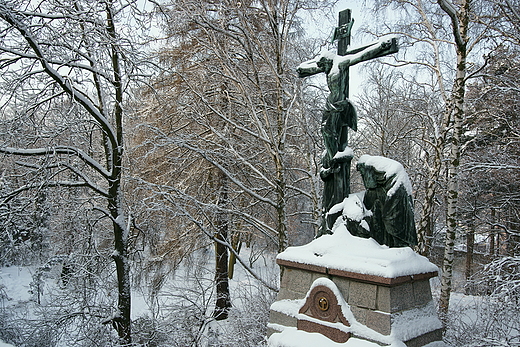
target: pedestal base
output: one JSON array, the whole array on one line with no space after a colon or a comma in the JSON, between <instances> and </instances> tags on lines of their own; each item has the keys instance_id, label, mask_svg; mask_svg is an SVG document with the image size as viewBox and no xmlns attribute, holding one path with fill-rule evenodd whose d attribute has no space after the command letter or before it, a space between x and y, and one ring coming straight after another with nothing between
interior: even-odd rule
<instances>
[{"instance_id":1,"label":"pedestal base","mask_svg":"<svg viewBox=\"0 0 520 347\"><path fill-rule=\"evenodd\" d=\"M429 279L437 275L437 271L400 276L392 278L341 270L287 260L279 259L276 262L284 268L280 291L276 301L271 307L270 322L268 326L268 335L276 334L290 328L300 331L317 332L340 344L352 338L373 342L375 347L389 345L400 340L408 347L421 347L437 341L436 346L442 346L442 325L437 316L436 309L432 299ZM332 306L335 307L334 319L326 319L324 315ZM316 295L316 288L321 284L330 289L327 295L323 290ZM273 342L269 346L279 346Z\"/></svg>"}]
</instances>

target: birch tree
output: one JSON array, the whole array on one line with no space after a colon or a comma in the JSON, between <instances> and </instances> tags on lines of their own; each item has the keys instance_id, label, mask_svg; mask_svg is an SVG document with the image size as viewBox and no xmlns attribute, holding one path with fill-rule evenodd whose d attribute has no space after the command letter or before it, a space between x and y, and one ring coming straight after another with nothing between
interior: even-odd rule
<instances>
[{"instance_id":1,"label":"birch tree","mask_svg":"<svg viewBox=\"0 0 520 347\"><path fill-rule=\"evenodd\" d=\"M102 204L93 207L108 219L112 230L113 250L110 255L115 265L117 301L111 316L103 318L103 322L114 327L122 345L131 343L131 324L130 317L131 303L129 249L129 216L126 211L123 193L124 121L126 96L130 85L142 74L140 57L136 53L137 45L123 36L138 22L130 21L123 26L120 21L136 9L134 1L73 1L65 3L58 1L47 1L36 3L29 1L1 1L0 5L1 33L0 51L2 100L2 121L16 127L14 120L35 125L33 141L19 142L13 131L3 134L0 150L4 155L18 157L17 164L28 171L46 173L40 179L26 182L2 197L1 204L5 204L22 192L40 187L57 188L83 187L99 197Z\"/></svg>"},{"instance_id":2,"label":"birch tree","mask_svg":"<svg viewBox=\"0 0 520 347\"><path fill-rule=\"evenodd\" d=\"M450 99L449 91L450 79L453 69L447 68L445 64L450 58L447 52L450 46L449 34L443 28L448 24L444 18L439 12L436 4L431 1L376 1L376 14L379 15L380 11L389 7L402 14L396 22L388 25L389 28L377 30L391 31L400 36L401 54L397 60L396 65L408 68L401 73L405 81L427 90L430 96L424 100L429 100L428 107L419 109L415 116L421 119L427 131L422 138L422 145L419 157L424 158L423 184L419 185L414 183L414 188L424 192L417 201L420 212L417 229L420 252L425 255L429 253L432 245L433 237L437 222L434 217L435 213L436 199L441 195L443 163L447 133L450 122L450 116L447 105ZM378 34L373 30L368 30L372 33ZM415 22L419 25L409 25ZM413 50L418 54L412 54Z\"/></svg>"},{"instance_id":3,"label":"birch tree","mask_svg":"<svg viewBox=\"0 0 520 347\"><path fill-rule=\"evenodd\" d=\"M448 173L447 200L447 225L445 251L442 269L440 306L441 310L445 315L448 311L450 295L452 287L452 279L456 231L458 222L457 209L459 191L458 184L458 175L460 162L461 144L461 138L463 130L463 123L465 116L465 87L467 75L467 60L469 39L468 34L470 19L470 0L466 0L459 3L457 8L450 2L446 0L438 0L438 3L441 8L450 18L453 36L455 44L456 60L456 70L454 82L452 89L450 103L447 104L447 114L452 120L452 132L450 150Z\"/></svg>"},{"instance_id":4,"label":"birch tree","mask_svg":"<svg viewBox=\"0 0 520 347\"><path fill-rule=\"evenodd\" d=\"M420 82L430 85L433 92L437 93L440 107L436 108L428 115L433 131L433 136L429 139L425 139L431 148L431 152L428 177L426 183L418 229L421 252L426 252L433 233L434 224L432 219L436 194L444 195L438 186L443 174L447 169L446 182L446 233L442 277L441 310L447 313L451 288L454 244L458 221L457 211L458 195L458 177L461 155L461 138L465 116L464 110L466 81L470 76L468 65L468 56L476 47L481 49L489 30L470 21L471 16L475 17L478 8L469 1L452 2L443 0L435 1L398 1L391 2L396 8L405 10L409 17L404 16L393 27L395 33L403 35L405 44L416 48L416 52L401 59L401 64L415 66L419 74L424 73L425 78ZM436 112L439 108L443 112ZM470 28L471 23L475 24Z\"/></svg>"}]
</instances>

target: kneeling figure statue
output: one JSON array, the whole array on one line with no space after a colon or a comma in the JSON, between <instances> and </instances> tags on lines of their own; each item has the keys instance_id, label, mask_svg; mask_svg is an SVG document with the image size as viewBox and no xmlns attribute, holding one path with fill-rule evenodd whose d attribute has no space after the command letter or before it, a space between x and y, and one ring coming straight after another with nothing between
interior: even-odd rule
<instances>
[{"instance_id":1,"label":"kneeling figure statue","mask_svg":"<svg viewBox=\"0 0 520 347\"><path fill-rule=\"evenodd\" d=\"M364 219L370 228L368 232L358 224L354 226L351 220L348 224L350 233L356 236L365 237L369 236L375 239L378 243L393 247L417 246L417 236L414 219L413 200L411 194L411 185L408 177L401 164L388 158L364 155L360 159L357 165L357 169L361 174L366 191L363 200L365 207L368 212Z\"/></svg>"}]
</instances>

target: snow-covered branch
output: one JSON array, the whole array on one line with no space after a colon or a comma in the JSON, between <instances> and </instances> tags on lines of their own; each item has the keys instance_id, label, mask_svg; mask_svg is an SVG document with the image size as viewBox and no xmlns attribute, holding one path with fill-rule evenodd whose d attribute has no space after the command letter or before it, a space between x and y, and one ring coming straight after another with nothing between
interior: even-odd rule
<instances>
[{"instance_id":1,"label":"snow-covered branch","mask_svg":"<svg viewBox=\"0 0 520 347\"><path fill-rule=\"evenodd\" d=\"M0 206L7 203L19 194L25 191L36 189L43 187L86 187L94 189L86 182L80 181L60 180L58 181L50 181L38 182L24 185L16 189L1 197L4 200L0 202Z\"/></svg>"},{"instance_id":2,"label":"snow-covered branch","mask_svg":"<svg viewBox=\"0 0 520 347\"><path fill-rule=\"evenodd\" d=\"M65 162L61 162L50 164L44 166L26 162L16 161L16 164L21 166L30 168L35 170L52 169L56 168L61 169L51 175L47 180L51 180L55 177L61 172L65 170L69 170L70 171L82 179L86 186L102 196L108 197L108 191L100 186L96 183L91 180L86 174L79 169Z\"/></svg>"},{"instance_id":3,"label":"snow-covered branch","mask_svg":"<svg viewBox=\"0 0 520 347\"><path fill-rule=\"evenodd\" d=\"M248 194L252 196L256 199L272 206L276 208L276 202L261 195L255 192L254 190L247 186L228 170L222 163L215 159L211 156L203 149L190 144L186 141L181 138L171 138L160 129L154 128L154 132L160 134L162 138L168 139L168 142L181 148L188 149L190 152L198 154L199 156L203 158L223 172L232 182L242 189Z\"/></svg>"},{"instance_id":4,"label":"snow-covered branch","mask_svg":"<svg viewBox=\"0 0 520 347\"><path fill-rule=\"evenodd\" d=\"M520 22L520 14L513 5L510 0L504 0L508 7L508 8L513 14L516 20L516 21Z\"/></svg>"},{"instance_id":5,"label":"snow-covered branch","mask_svg":"<svg viewBox=\"0 0 520 347\"><path fill-rule=\"evenodd\" d=\"M46 73L65 91L74 99L81 104L84 108L101 126L115 149L119 145L115 136L115 132L110 123L97 107L91 101L88 97L74 87L69 79L62 76L52 65L31 30L24 22L23 17L13 8L3 1L0 5L0 18L14 27L23 37L30 47L41 64Z\"/></svg>"},{"instance_id":6,"label":"snow-covered branch","mask_svg":"<svg viewBox=\"0 0 520 347\"><path fill-rule=\"evenodd\" d=\"M519 170L520 166L496 163L485 163L472 162L464 164L464 165L461 171L462 172L470 172L474 170L482 169L489 170L489 169L494 170Z\"/></svg>"},{"instance_id":7,"label":"snow-covered branch","mask_svg":"<svg viewBox=\"0 0 520 347\"><path fill-rule=\"evenodd\" d=\"M102 165L87 154L83 151L78 148L67 146L57 146L55 147L43 148L25 149L10 147L0 147L0 153L10 154L14 155L23 156L38 156L64 154L75 155L83 161L83 162L106 178L110 177L111 173L105 169Z\"/></svg>"},{"instance_id":8,"label":"snow-covered branch","mask_svg":"<svg viewBox=\"0 0 520 347\"><path fill-rule=\"evenodd\" d=\"M114 83L110 76L98 69L96 69L91 65L87 65L67 60L59 60L48 58L48 63L52 65L56 65L60 67L78 68L92 73L101 76L110 83ZM5 46L1 46L0 51L2 51L14 55L18 58L22 58L36 60L42 59L39 56L22 51L16 50Z\"/></svg>"},{"instance_id":9,"label":"snow-covered branch","mask_svg":"<svg viewBox=\"0 0 520 347\"><path fill-rule=\"evenodd\" d=\"M224 121L229 124L233 127L245 132L245 133L261 140L268 143L270 142L269 138L265 132L257 133L253 131L248 128L241 125L235 121L228 117L225 117L218 109L214 107L212 103L207 100L207 98L202 95L197 89L193 87L190 83L184 76L180 75L180 76L189 87L191 90L207 107ZM251 108L252 116L258 119L255 108ZM260 125L259 129L264 129ZM260 124L259 120L256 124Z\"/></svg>"}]
</instances>

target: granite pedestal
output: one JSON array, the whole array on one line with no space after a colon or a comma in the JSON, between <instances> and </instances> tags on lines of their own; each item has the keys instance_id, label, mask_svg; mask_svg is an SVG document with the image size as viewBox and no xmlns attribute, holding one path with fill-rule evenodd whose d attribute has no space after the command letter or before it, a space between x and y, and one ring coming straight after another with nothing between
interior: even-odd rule
<instances>
[{"instance_id":1,"label":"granite pedestal","mask_svg":"<svg viewBox=\"0 0 520 347\"><path fill-rule=\"evenodd\" d=\"M387 277L363 271L358 272L326 266L327 262L320 261L323 255L316 253L317 262L308 261L309 257L302 257L305 261L298 261L298 252L290 251L288 255L283 253L277 259L277 263L283 267L283 275L277 300L271 307L268 335L283 332L287 327L307 332L319 332L333 341L340 343L346 342L352 337L373 342L375 346L386 346L400 340L408 347L422 347L436 341L440 343L429 345L442 346L442 325L438 317L432 297L429 279L437 275L437 268L425 258L414 254L409 248L403 261L415 261L425 263L417 267L421 271L413 273L414 267L399 262L384 264L389 267L405 267L409 270L399 270L406 275ZM306 253L315 249L308 247L299 251ZM370 254L367 252L366 261L370 263ZM378 258L377 263L382 263Z\"/></svg>"}]
</instances>

